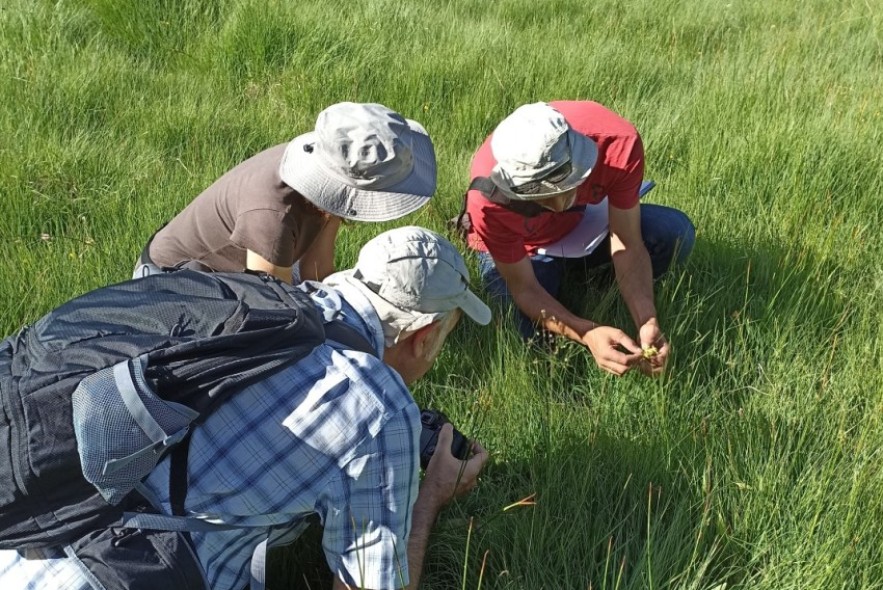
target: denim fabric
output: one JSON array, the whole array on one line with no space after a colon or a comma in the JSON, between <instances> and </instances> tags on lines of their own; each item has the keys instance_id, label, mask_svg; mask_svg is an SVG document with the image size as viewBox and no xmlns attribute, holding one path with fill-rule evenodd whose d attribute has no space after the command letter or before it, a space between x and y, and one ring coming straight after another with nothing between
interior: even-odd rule
<instances>
[{"instance_id":1,"label":"denim fabric","mask_svg":"<svg viewBox=\"0 0 883 590\"><path fill-rule=\"evenodd\" d=\"M695 229L687 215L676 209L658 205L641 204L641 228L643 240L650 256L654 279L658 279L674 265L683 263L692 251L695 241ZM530 260L539 284L557 300L566 273L585 273L594 269L603 268L611 263L609 236L587 257L576 259L555 258L543 255L532 256ZM512 304L511 294L495 266L493 259L488 252L479 252L479 271L482 284L492 300L507 306ZM534 323L518 310L516 317L518 332L526 339L532 338L535 331Z\"/></svg>"}]
</instances>

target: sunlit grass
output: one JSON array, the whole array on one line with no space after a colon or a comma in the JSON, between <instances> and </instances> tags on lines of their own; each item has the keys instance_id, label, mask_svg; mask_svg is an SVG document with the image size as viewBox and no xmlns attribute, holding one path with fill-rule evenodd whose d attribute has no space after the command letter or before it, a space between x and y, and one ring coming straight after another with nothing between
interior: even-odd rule
<instances>
[{"instance_id":1,"label":"sunlit grass","mask_svg":"<svg viewBox=\"0 0 883 590\"><path fill-rule=\"evenodd\" d=\"M549 354L524 349L502 315L488 328L465 325L453 335L434 372L414 390L419 403L440 408L465 432L481 438L493 457L476 492L445 511L433 539L424 579L426 588L759 589L883 588L883 423L883 280L881 146L883 138L883 13L868 2L650 1L369 1L348 3L229 0L8 0L0 10L0 321L6 335L77 293L127 277L145 239L221 173L250 154L310 129L320 109L340 100L379 101L426 125L439 155L439 192L429 207L402 221L440 230L459 209L471 154L499 119L521 103L559 98L597 99L636 123L646 141L647 174L659 184L648 200L682 207L696 222L699 240L688 266L656 285L662 327L675 345L670 372L660 380L602 375L582 348L564 343ZM632 329L617 293L604 284L568 295L576 309L594 319ZM321 587L299 548L274 558L273 587ZM338 252L339 265L351 263L364 240L394 224L345 226Z\"/></svg>"}]
</instances>

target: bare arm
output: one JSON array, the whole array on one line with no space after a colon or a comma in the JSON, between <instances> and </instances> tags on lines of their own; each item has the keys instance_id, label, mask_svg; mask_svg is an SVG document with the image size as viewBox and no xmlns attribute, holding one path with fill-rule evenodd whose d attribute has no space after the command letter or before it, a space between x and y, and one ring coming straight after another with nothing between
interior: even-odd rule
<instances>
[{"instance_id":1,"label":"bare arm","mask_svg":"<svg viewBox=\"0 0 883 590\"><path fill-rule=\"evenodd\" d=\"M455 459L450 451L453 436L451 424L446 424L439 434L437 449L431 460L419 490L412 514L412 522L408 542L408 565L409 583L404 590L416 590L419 586L423 563L431 531L442 508L453 499L469 492L475 487L479 473L488 459L488 454L477 441L473 443L473 455L465 462ZM336 590L355 590L336 576L332 587Z\"/></svg>"},{"instance_id":2,"label":"bare arm","mask_svg":"<svg viewBox=\"0 0 883 590\"><path fill-rule=\"evenodd\" d=\"M272 275L285 282L291 283L292 279L291 267L282 267L274 265L252 250L247 250L246 269L265 272Z\"/></svg>"},{"instance_id":3,"label":"bare arm","mask_svg":"<svg viewBox=\"0 0 883 590\"><path fill-rule=\"evenodd\" d=\"M299 264L301 279L320 281L334 272L334 263L335 243L338 231L341 224L341 219L331 215L326 215L321 231L300 259Z\"/></svg>"},{"instance_id":4,"label":"bare arm","mask_svg":"<svg viewBox=\"0 0 883 590\"><path fill-rule=\"evenodd\" d=\"M651 262L641 234L640 204L628 209L619 209L609 206L609 216L611 253L617 281L622 296L639 331L640 344L644 349L654 345L658 350L658 354L649 361L649 372L655 375L664 369L670 348L659 327L654 300Z\"/></svg>"},{"instance_id":5,"label":"bare arm","mask_svg":"<svg viewBox=\"0 0 883 590\"><path fill-rule=\"evenodd\" d=\"M497 263L497 268L506 283L515 303L522 312L550 332L569 338L587 347L601 368L616 375L622 375L639 359L640 349L632 339L619 329L598 324L592 321L575 315L568 310L542 287L537 280L529 259L525 258L513 264Z\"/></svg>"},{"instance_id":6,"label":"bare arm","mask_svg":"<svg viewBox=\"0 0 883 590\"><path fill-rule=\"evenodd\" d=\"M432 528L442 507L430 500L424 492L425 486L421 486L412 514L412 523L408 541L408 563L409 583L405 590L412 590L418 588L423 566L423 562ZM356 590L335 575L333 590Z\"/></svg>"}]
</instances>

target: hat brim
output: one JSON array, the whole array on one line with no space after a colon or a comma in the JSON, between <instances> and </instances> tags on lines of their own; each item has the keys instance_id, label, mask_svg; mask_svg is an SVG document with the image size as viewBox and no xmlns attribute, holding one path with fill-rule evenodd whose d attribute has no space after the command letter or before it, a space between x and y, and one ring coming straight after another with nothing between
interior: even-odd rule
<instances>
[{"instance_id":1,"label":"hat brim","mask_svg":"<svg viewBox=\"0 0 883 590\"><path fill-rule=\"evenodd\" d=\"M456 305L445 311L428 312L405 308L391 302L370 288L361 280L354 276L356 270L340 271L336 274L344 278L347 284L354 286L367 298L378 313L393 310L396 316L410 318L408 325L410 329L418 329L438 320L442 316L457 308L478 324L483 325L489 324L492 318L492 311L483 301L468 288L451 301Z\"/></svg>"},{"instance_id":2,"label":"hat brim","mask_svg":"<svg viewBox=\"0 0 883 590\"><path fill-rule=\"evenodd\" d=\"M367 190L347 185L326 170L315 150L311 151L303 147L316 142L317 134L313 132L303 134L291 141L286 149L281 162L279 171L281 180L317 207L338 217L354 221L381 222L400 218L421 208L430 200L436 189L436 161L433 143L425 130L417 121L407 120L412 132L413 169L410 174L400 182L382 190Z\"/></svg>"},{"instance_id":3,"label":"hat brim","mask_svg":"<svg viewBox=\"0 0 883 590\"><path fill-rule=\"evenodd\" d=\"M481 325L485 325L489 324L492 318L492 313L490 308L476 295L470 289L466 289L461 295L458 301L458 307L475 322Z\"/></svg>"},{"instance_id":4,"label":"hat brim","mask_svg":"<svg viewBox=\"0 0 883 590\"><path fill-rule=\"evenodd\" d=\"M591 173L597 163L598 151L596 141L570 128L568 132L568 141L571 152L571 162L572 172L568 177L556 184L559 190L551 190L543 193L521 194L513 192L506 181L499 175L493 172L490 177L499 190L512 200L529 201L541 200L559 195L575 188L582 184Z\"/></svg>"}]
</instances>

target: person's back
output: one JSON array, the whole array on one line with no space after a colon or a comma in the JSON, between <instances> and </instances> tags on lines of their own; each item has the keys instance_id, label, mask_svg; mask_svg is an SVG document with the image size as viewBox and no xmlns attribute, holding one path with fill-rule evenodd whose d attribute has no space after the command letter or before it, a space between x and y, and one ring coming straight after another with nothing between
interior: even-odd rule
<instances>
[{"instance_id":1,"label":"person's back","mask_svg":"<svg viewBox=\"0 0 883 590\"><path fill-rule=\"evenodd\" d=\"M290 266L301 257L321 226L322 213L282 181L279 175L279 165L288 144L281 144L258 153L227 172L200 194L154 236L149 246L149 257L157 266L172 267L187 261L195 261L214 271L236 272L246 268L248 249L279 266Z\"/></svg>"},{"instance_id":2,"label":"person's back","mask_svg":"<svg viewBox=\"0 0 883 590\"><path fill-rule=\"evenodd\" d=\"M269 535L297 534L306 524L307 516L319 513L324 526L323 549L339 558L339 566L351 575L350 582L373 588L398 575L393 563L367 569L365 581L359 580L359 563L382 561L373 555L386 547L366 542L375 534L392 534L390 541L405 544L409 511L390 511L397 503L384 503L376 497L378 487L384 486L390 499L416 497L418 481L411 446L419 435L419 410L400 377L378 358L383 352L382 329L369 303L352 290L343 298L328 290L328 297L315 296L327 317L340 316L376 349L378 357L326 342L293 366L240 392L216 411L204 425L194 431L188 463L188 490L185 507L187 513L210 513L219 522L253 524L253 529L192 533L195 548L212 589L242 588L248 581L252 549ZM163 510L170 511L167 497L169 469L167 460L145 481L147 491L164 501ZM356 521L361 535L351 529Z\"/></svg>"},{"instance_id":3,"label":"person's back","mask_svg":"<svg viewBox=\"0 0 883 590\"><path fill-rule=\"evenodd\" d=\"M334 271L334 245L342 220L373 222L395 220L424 206L436 189L436 161L432 142L423 126L382 105L344 102L329 106L318 115L315 130L298 136L288 143L271 147L241 163L222 176L153 236L140 255L132 277L159 272L164 268L186 266L200 270L229 271L253 270L267 272L289 283L298 278L293 265L297 263L302 279L321 279Z\"/></svg>"},{"instance_id":4,"label":"person's back","mask_svg":"<svg viewBox=\"0 0 883 590\"><path fill-rule=\"evenodd\" d=\"M318 515L324 528L322 545L338 583L367 588L399 588L404 580L418 581L428 531L442 506L454 495L470 490L487 455L477 442L465 466L448 452L436 453L418 490L420 413L407 387L432 366L445 338L463 312L483 324L490 320L489 310L468 289L466 265L449 242L420 228L402 228L380 235L363 248L356 269L333 274L323 283L302 283L326 321L341 320L363 337L374 353L351 350L330 340L293 365L248 387L223 404L192 434L187 461L187 491L183 514L223 525L233 525L232 530L192 531L193 548L209 587L218 590L240 588L249 582L265 546L293 541L306 526L308 516ZM0 581L5 586L78 590L90 587L78 565L55 549L30 552L26 560L14 552L0 552ZM172 462L166 457L145 480L139 491L163 514L173 514L170 498ZM450 447L450 429L439 434L439 448ZM177 587L170 576L168 590Z\"/></svg>"}]
</instances>

